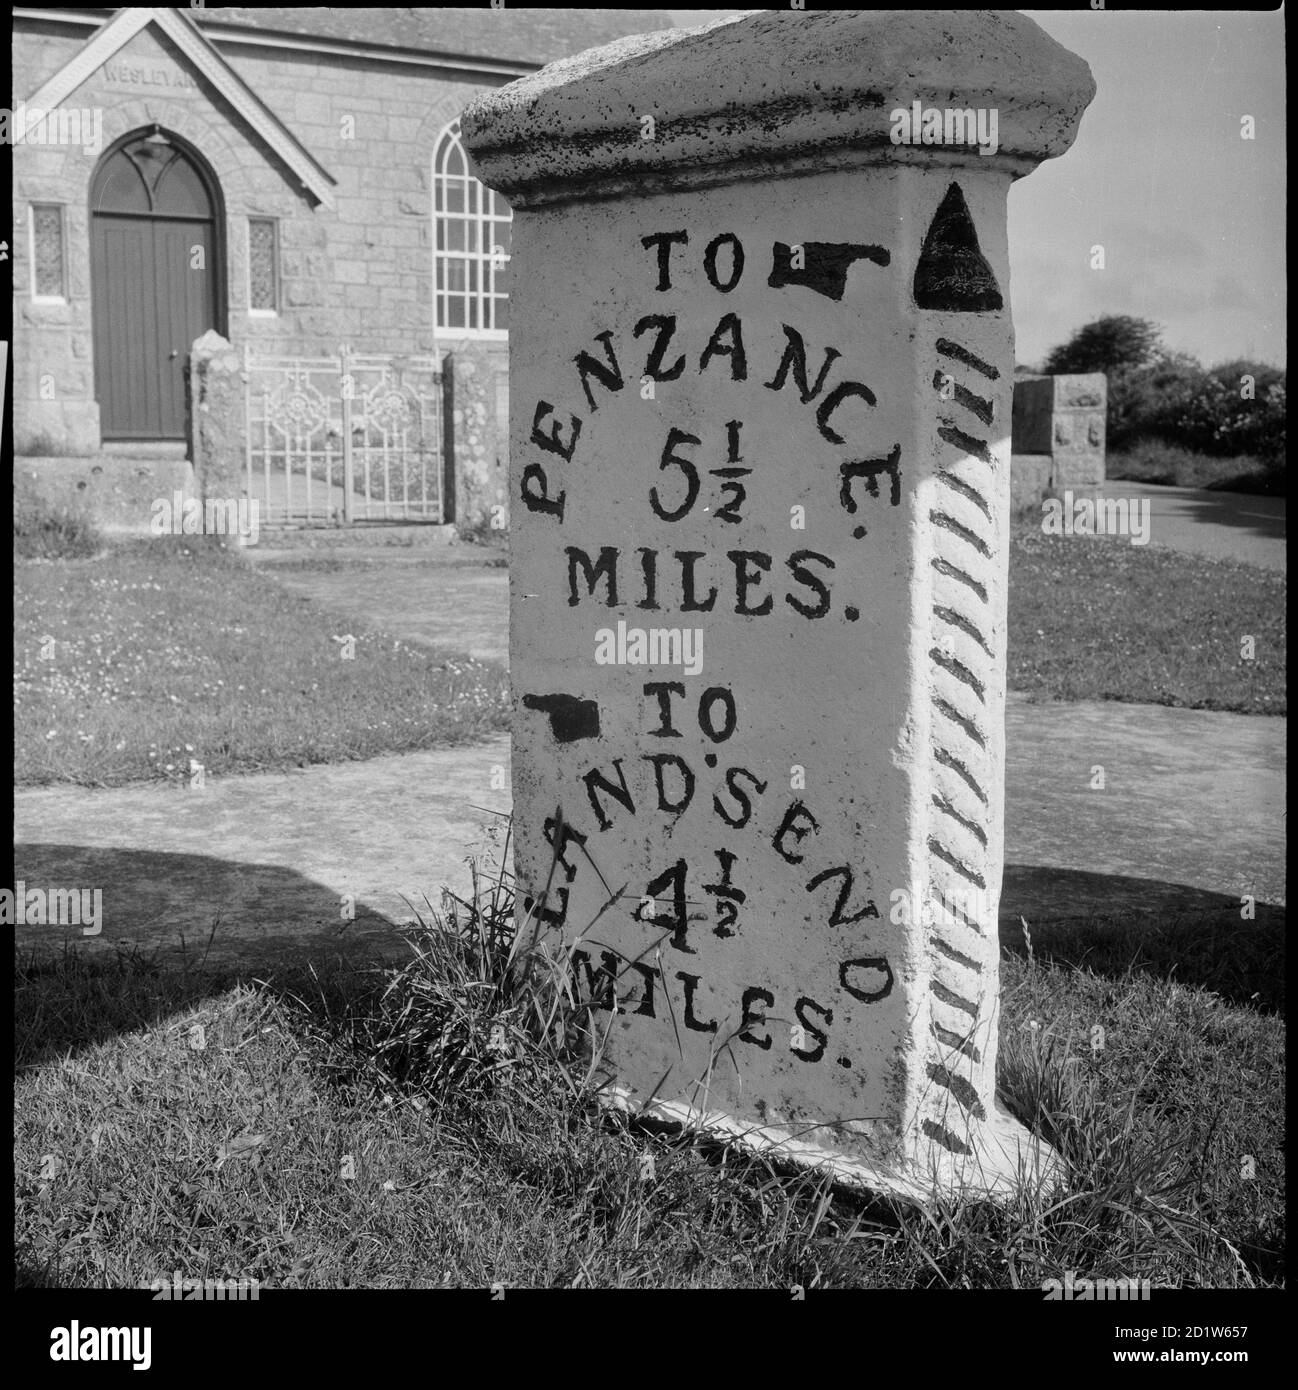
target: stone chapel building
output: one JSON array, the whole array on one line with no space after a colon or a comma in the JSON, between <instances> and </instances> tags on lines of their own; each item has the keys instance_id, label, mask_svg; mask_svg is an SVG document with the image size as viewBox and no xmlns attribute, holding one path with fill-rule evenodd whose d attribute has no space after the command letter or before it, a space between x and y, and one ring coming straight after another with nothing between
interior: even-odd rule
<instances>
[{"instance_id":1,"label":"stone chapel building","mask_svg":"<svg viewBox=\"0 0 1298 1390\"><path fill-rule=\"evenodd\" d=\"M476 524L506 498L510 209L469 172L457 119L471 97L573 53L622 37L672 27L666 11L495 9L223 8L198 5L188 9L18 7L13 18L14 324L13 427L17 469L38 485L75 491L104 511L129 512L161 490L193 485L191 344L213 330L239 355L246 476L286 518L317 519L357 515Z\"/></svg>"}]
</instances>

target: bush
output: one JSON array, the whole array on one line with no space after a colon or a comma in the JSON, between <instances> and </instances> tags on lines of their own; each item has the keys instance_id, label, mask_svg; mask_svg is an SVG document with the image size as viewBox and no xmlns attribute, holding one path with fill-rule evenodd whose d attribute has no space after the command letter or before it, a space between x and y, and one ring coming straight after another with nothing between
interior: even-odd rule
<instances>
[{"instance_id":1,"label":"bush","mask_svg":"<svg viewBox=\"0 0 1298 1390\"><path fill-rule=\"evenodd\" d=\"M15 558L66 559L86 558L97 554L104 546L104 539L90 514L83 506L53 504L29 497L15 495L13 518L14 552Z\"/></svg>"},{"instance_id":2,"label":"bush","mask_svg":"<svg viewBox=\"0 0 1298 1390\"><path fill-rule=\"evenodd\" d=\"M1237 359L1206 369L1190 354L1173 352L1161 346L1161 331L1150 321L1124 316L1107 316L1085 326L1047 356L1044 371L1049 374L1103 371L1108 383L1107 439L1109 448L1117 451L1142 441L1154 440L1214 458L1251 457L1276 472L1283 466L1285 446L1286 373L1281 369L1246 359Z\"/></svg>"},{"instance_id":3,"label":"bush","mask_svg":"<svg viewBox=\"0 0 1298 1390\"><path fill-rule=\"evenodd\" d=\"M1277 469L1282 466L1285 454L1287 389L1285 372L1265 365L1241 360L1217 366L1208 373L1216 395L1215 453L1252 455ZM1252 377L1253 399L1242 397L1242 377Z\"/></svg>"},{"instance_id":4,"label":"bush","mask_svg":"<svg viewBox=\"0 0 1298 1390\"><path fill-rule=\"evenodd\" d=\"M1109 372L1108 443L1116 450L1152 439L1209 457L1226 458L1246 454L1274 467L1282 463L1285 447L1286 383L1284 373L1263 364L1237 361L1206 370L1192 358L1182 354L1163 354L1155 362L1137 367L1121 367ZM1245 377L1251 378L1252 397L1242 395Z\"/></svg>"}]
</instances>

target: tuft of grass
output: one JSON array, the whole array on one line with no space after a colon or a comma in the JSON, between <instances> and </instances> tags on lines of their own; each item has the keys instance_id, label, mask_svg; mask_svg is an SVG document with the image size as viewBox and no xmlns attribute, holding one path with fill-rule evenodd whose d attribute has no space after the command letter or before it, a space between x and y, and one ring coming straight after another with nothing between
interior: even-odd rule
<instances>
[{"instance_id":1,"label":"tuft of grass","mask_svg":"<svg viewBox=\"0 0 1298 1390\"><path fill-rule=\"evenodd\" d=\"M488 551L493 557L507 564L509 545L509 532L507 527L494 525L491 512L484 512L473 525L457 525L456 533L458 542Z\"/></svg>"},{"instance_id":2,"label":"tuft of grass","mask_svg":"<svg viewBox=\"0 0 1298 1390\"><path fill-rule=\"evenodd\" d=\"M1071 537L1041 535L1039 508L1034 524L1020 523L1013 532L1009 571L1008 688L1045 699L1129 701L1256 714L1285 714L1287 700L1286 669L1285 575L1238 562L1210 559L1152 546L1136 547L1122 537ZM1255 636L1254 658L1243 659L1240 635Z\"/></svg>"},{"instance_id":3,"label":"tuft of grass","mask_svg":"<svg viewBox=\"0 0 1298 1390\"><path fill-rule=\"evenodd\" d=\"M555 948L533 916L516 926L512 878L503 867L508 857L508 830L501 848L494 827L489 839L502 867L488 880L471 861L472 892L467 899L445 890L440 910L425 899L426 916L415 909L415 924L402 933L412 958L402 967L376 966L367 987L344 998L335 998L317 975L310 999L294 996L304 1019L326 1020L312 1026L327 1043L345 1043L349 1055L363 1057L371 1075L387 1085L418 1088L433 1105L450 1096L460 1103L485 1099L522 1081L533 1084L543 1072L549 1081L557 1069L574 1096L590 1086L590 1073L576 1077L569 1069L581 1049L589 1010L575 1002L570 983L570 951Z\"/></svg>"},{"instance_id":4,"label":"tuft of grass","mask_svg":"<svg viewBox=\"0 0 1298 1390\"><path fill-rule=\"evenodd\" d=\"M20 962L16 976L16 1226L20 1283L135 1288L178 1269L185 1278L255 1278L266 1287L1038 1288L1050 1277L1143 1278L1170 1287L1265 1287L1284 1283L1284 1020L1165 977L1116 918L1073 929L1033 928L1028 956L1004 955L999 1080L1003 1103L1060 1148L1074 1168L1066 1196L1026 1191L1006 1207L948 1196L921 1208L836 1191L822 1174L779 1172L769 1161L711 1141L664 1137L595 1105L598 1019L566 989L566 958L544 947L528 918L516 923L511 884L504 874L421 921L404 967L340 959L259 982L229 981L194 969L163 974L141 957ZM1257 974L1283 943L1280 926L1220 942Z\"/></svg>"},{"instance_id":5,"label":"tuft of grass","mask_svg":"<svg viewBox=\"0 0 1298 1390\"><path fill-rule=\"evenodd\" d=\"M105 558L86 566L24 565L15 566L15 782L22 787L57 782L103 787L143 780L184 781L194 760L212 774L266 771L465 743L508 727L508 681L502 667L463 655L429 650L331 616L255 571L239 553L179 537L115 547Z\"/></svg>"},{"instance_id":6,"label":"tuft of grass","mask_svg":"<svg viewBox=\"0 0 1298 1390\"><path fill-rule=\"evenodd\" d=\"M15 493L13 519L14 558L33 560L74 560L91 558L102 551L105 541L88 510L74 505L55 505Z\"/></svg>"}]
</instances>

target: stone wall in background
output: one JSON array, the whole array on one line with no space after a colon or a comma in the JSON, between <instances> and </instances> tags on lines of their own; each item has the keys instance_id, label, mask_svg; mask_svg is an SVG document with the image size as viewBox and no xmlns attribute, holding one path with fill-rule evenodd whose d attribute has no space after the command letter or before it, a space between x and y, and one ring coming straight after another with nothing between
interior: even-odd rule
<instances>
[{"instance_id":1,"label":"stone wall in background","mask_svg":"<svg viewBox=\"0 0 1298 1390\"><path fill-rule=\"evenodd\" d=\"M184 500L197 496L194 468L187 459L100 455L73 457L15 456L13 485L15 506L33 505L50 512L69 510L87 513L104 532L141 535L148 534L157 498L172 500L178 491Z\"/></svg>"}]
</instances>

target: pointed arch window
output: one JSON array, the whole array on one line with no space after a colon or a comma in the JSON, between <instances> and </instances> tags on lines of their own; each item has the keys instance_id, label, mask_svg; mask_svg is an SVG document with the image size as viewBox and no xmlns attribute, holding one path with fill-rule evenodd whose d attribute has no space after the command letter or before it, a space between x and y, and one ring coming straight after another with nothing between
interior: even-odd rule
<instances>
[{"instance_id":1,"label":"pointed arch window","mask_svg":"<svg viewBox=\"0 0 1298 1390\"><path fill-rule=\"evenodd\" d=\"M437 331L471 337L506 338L508 329L510 240L512 213L503 199L472 176L460 137L458 118L441 133L434 150L432 173L434 235L434 324Z\"/></svg>"},{"instance_id":2,"label":"pointed arch window","mask_svg":"<svg viewBox=\"0 0 1298 1390\"><path fill-rule=\"evenodd\" d=\"M159 218L212 221L216 216L213 198L203 176L185 152L155 128L154 133L129 140L108 156L94 176L91 201L92 212L122 216L146 216Z\"/></svg>"}]
</instances>

